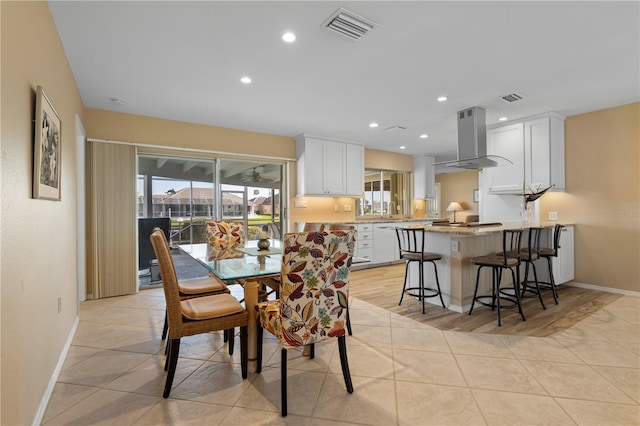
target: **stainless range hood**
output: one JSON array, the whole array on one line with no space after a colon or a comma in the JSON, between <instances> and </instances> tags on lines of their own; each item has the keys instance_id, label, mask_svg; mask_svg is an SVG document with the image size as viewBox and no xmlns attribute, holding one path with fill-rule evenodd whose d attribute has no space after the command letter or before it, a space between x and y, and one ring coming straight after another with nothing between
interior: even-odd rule
<instances>
[{"instance_id":1,"label":"stainless range hood","mask_svg":"<svg viewBox=\"0 0 640 426\"><path fill-rule=\"evenodd\" d=\"M470 170L501 166L514 163L503 157L495 155L487 155L486 140L486 114L484 109L476 106L457 112L458 132L457 160L435 163L435 165L443 165L448 167L466 169Z\"/></svg>"}]
</instances>

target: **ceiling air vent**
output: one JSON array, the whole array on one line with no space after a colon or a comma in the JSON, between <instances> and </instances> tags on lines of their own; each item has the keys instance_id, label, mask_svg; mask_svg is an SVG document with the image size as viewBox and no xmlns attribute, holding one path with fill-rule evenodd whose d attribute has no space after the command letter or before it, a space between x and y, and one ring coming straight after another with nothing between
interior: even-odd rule
<instances>
[{"instance_id":1,"label":"ceiling air vent","mask_svg":"<svg viewBox=\"0 0 640 426\"><path fill-rule=\"evenodd\" d=\"M507 103L513 103L522 100L524 97L520 94L516 92L501 96L500 97L501 100Z\"/></svg>"},{"instance_id":2,"label":"ceiling air vent","mask_svg":"<svg viewBox=\"0 0 640 426\"><path fill-rule=\"evenodd\" d=\"M406 130L407 128L403 126L395 125L393 126L391 126L385 129L384 132L390 132L400 130Z\"/></svg>"},{"instance_id":3,"label":"ceiling air vent","mask_svg":"<svg viewBox=\"0 0 640 426\"><path fill-rule=\"evenodd\" d=\"M357 40L361 38L378 25L374 22L360 16L343 8L340 8L330 16L323 24L324 27L350 39Z\"/></svg>"}]
</instances>

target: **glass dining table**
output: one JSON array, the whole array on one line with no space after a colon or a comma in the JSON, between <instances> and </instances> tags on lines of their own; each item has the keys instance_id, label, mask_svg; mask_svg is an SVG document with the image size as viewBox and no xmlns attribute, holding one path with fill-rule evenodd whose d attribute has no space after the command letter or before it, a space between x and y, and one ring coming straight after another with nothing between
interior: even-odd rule
<instances>
[{"instance_id":1,"label":"glass dining table","mask_svg":"<svg viewBox=\"0 0 640 426\"><path fill-rule=\"evenodd\" d=\"M193 258L206 268L214 275L224 281L229 282L236 281L242 283L244 291L244 303L249 315L248 334L248 361L256 361L256 320L255 306L258 302L258 293L261 279L278 276L280 275L282 260L282 242L278 240L270 240L270 247L266 250L257 250L257 241L247 241L243 247L237 249L237 256L223 259L210 258L208 244L186 244L177 246L180 250Z\"/></svg>"}]
</instances>

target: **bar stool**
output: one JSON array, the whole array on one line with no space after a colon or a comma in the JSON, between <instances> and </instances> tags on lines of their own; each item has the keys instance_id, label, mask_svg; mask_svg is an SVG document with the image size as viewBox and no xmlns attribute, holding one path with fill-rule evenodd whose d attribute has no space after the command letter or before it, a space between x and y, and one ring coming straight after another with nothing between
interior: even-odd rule
<instances>
[{"instance_id":1,"label":"bar stool","mask_svg":"<svg viewBox=\"0 0 640 426\"><path fill-rule=\"evenodd\" d=\"M540 283L551 288L555 303L558 304L558 298L555 281L553 273L552 261L552 257L558 257L558 251L560 247L559 242L562 230L564 226L557 223L554 227L553 242L553 248L542 248L538 251L541 258L546 258L548 263L549 275L550 282L542 282Z\"/></svg>"},{"instance_id":2,"label":"bar stool","mask_svg":"<svg viewBox=\"0 0 640 426\"><path fill-rule=\"evenodd\" d=\"M521 298L524 298L527 291L538 295L542 308L546 310L541 294L535 263L540 257L540 241L541 233L544 228L538 227L531 227L528 231L528 247L521 250L520 260L525 263L525 274L521 292ZM530 265L532 268L534 277L534 281L528 281ZM535 288L529 285L531 283L535 283Z\"/></svg>"},{"instance_id":3,"label":"bar stool","mask_svg":"<svg viewBox=\"0 0 640 426\"><path fill-rule=\"evenodd\" d=\"M471 316L475 302L491 307L493 309L497 308L497 318L498 326L501 326L501 307L500 300L506 300L517 306L523 321L526 321L520 302L520 293L518 287L516 276L519 277L520 266L521 262L521 239L523 230L503 230L502 235L502 243L503 249L501 253L471 258L471 263L478 267L476 282L473 298L469 313ZM483 267L492 267L492 293L489 295L478 295L480 272ZM513 296L500 292L500 286L503 269L510 269L513 281ZM491 298L491 303L483 302L482 298Z\"/></svg>"},{"instance_id":4,"label":"bar stool","mask_svg":"<svg viewBox=\"0 0 640 426\"><path fill-rule=\"evenodd\" d=\"M399 252L399 258L406 261L405 275L402 293L399 303L401 305L405 292L422 301L422 313L425 314L425 299L432 297L439 297L443 308L446 308L442 295L439 283L436 261L442 259L441 255L435 253L425 252L424 248L425 244L425 228L405 228L395 227L398 242ZM428 262L433 263L437 289L426 287L424 283L424 262ZM419 266L419 281L418 286L407 287L408 268L411 262L418 262Z\"/></svg>"}]
</instances>

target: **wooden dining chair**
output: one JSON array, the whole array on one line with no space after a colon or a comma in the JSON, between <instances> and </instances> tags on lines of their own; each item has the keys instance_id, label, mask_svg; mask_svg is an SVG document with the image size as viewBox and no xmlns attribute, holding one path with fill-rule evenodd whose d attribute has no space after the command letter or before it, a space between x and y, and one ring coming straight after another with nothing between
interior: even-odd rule
<instances>
[{"instance_id":1,"label":"wooden dining chair","mask_svg":"<svg viewBox=\"0 0 640 426\"><path fill-rule=\"evenodd\" d=\"M181 300L223 293L231 293L224 282L214 276L211 276L206 278L182 281L178 281L178 289ZM163 340L167 337L168 331L168 317L165 310L165 318L161 340ZM169 245L164 232L162 232L162 242L169 251ZM233 346L231 345L229 349L231 354L233 354ZM155 228L154 231L158 230L163 231L159 228Z\"/></svg>"},{"instance_id":2,"label":"wooden dining chair","mask_svg":"<svg viewBox=\"0 0 640 426\"><path fill-rule=\"evenodd\" d=\"M285 235L281 277L281 296L278 300L259 303L256 306L259 322L257 341L257 373L262 371L262 346L263 328L278 338L281 351L281 414L284 418L287 414L287 349L310 345L310 358L314 357L313 345L330 338L338 338L339 353L345 385L348 393L353 393L353 388L347 358L345 323L348 305L348 292L351 260L355 241L355 231L334 230L326 232L313 232L291 233Z\"/></svg>"},{"instance_id":3,"label":"wooden dining chair","mask_svg":"<svg viewBox=\"0 0 640 426\"><path fill-rule=\"evenodd\" d=\"M162 231L153 231L150 238L157 258L163 279L163 286L167 308L169 327L169 349L164 371L168 371L163 394L164 399L169 397L178 359L181 338L188 336L215 331L222 331L240 327L241 367L243 380L247 377L247 371L248 349L247 345L248 325L248 313L243 307L232 295L225 293L182 300L179 293L177 277L172 257Z\"/></svg>"}]
</instances>

